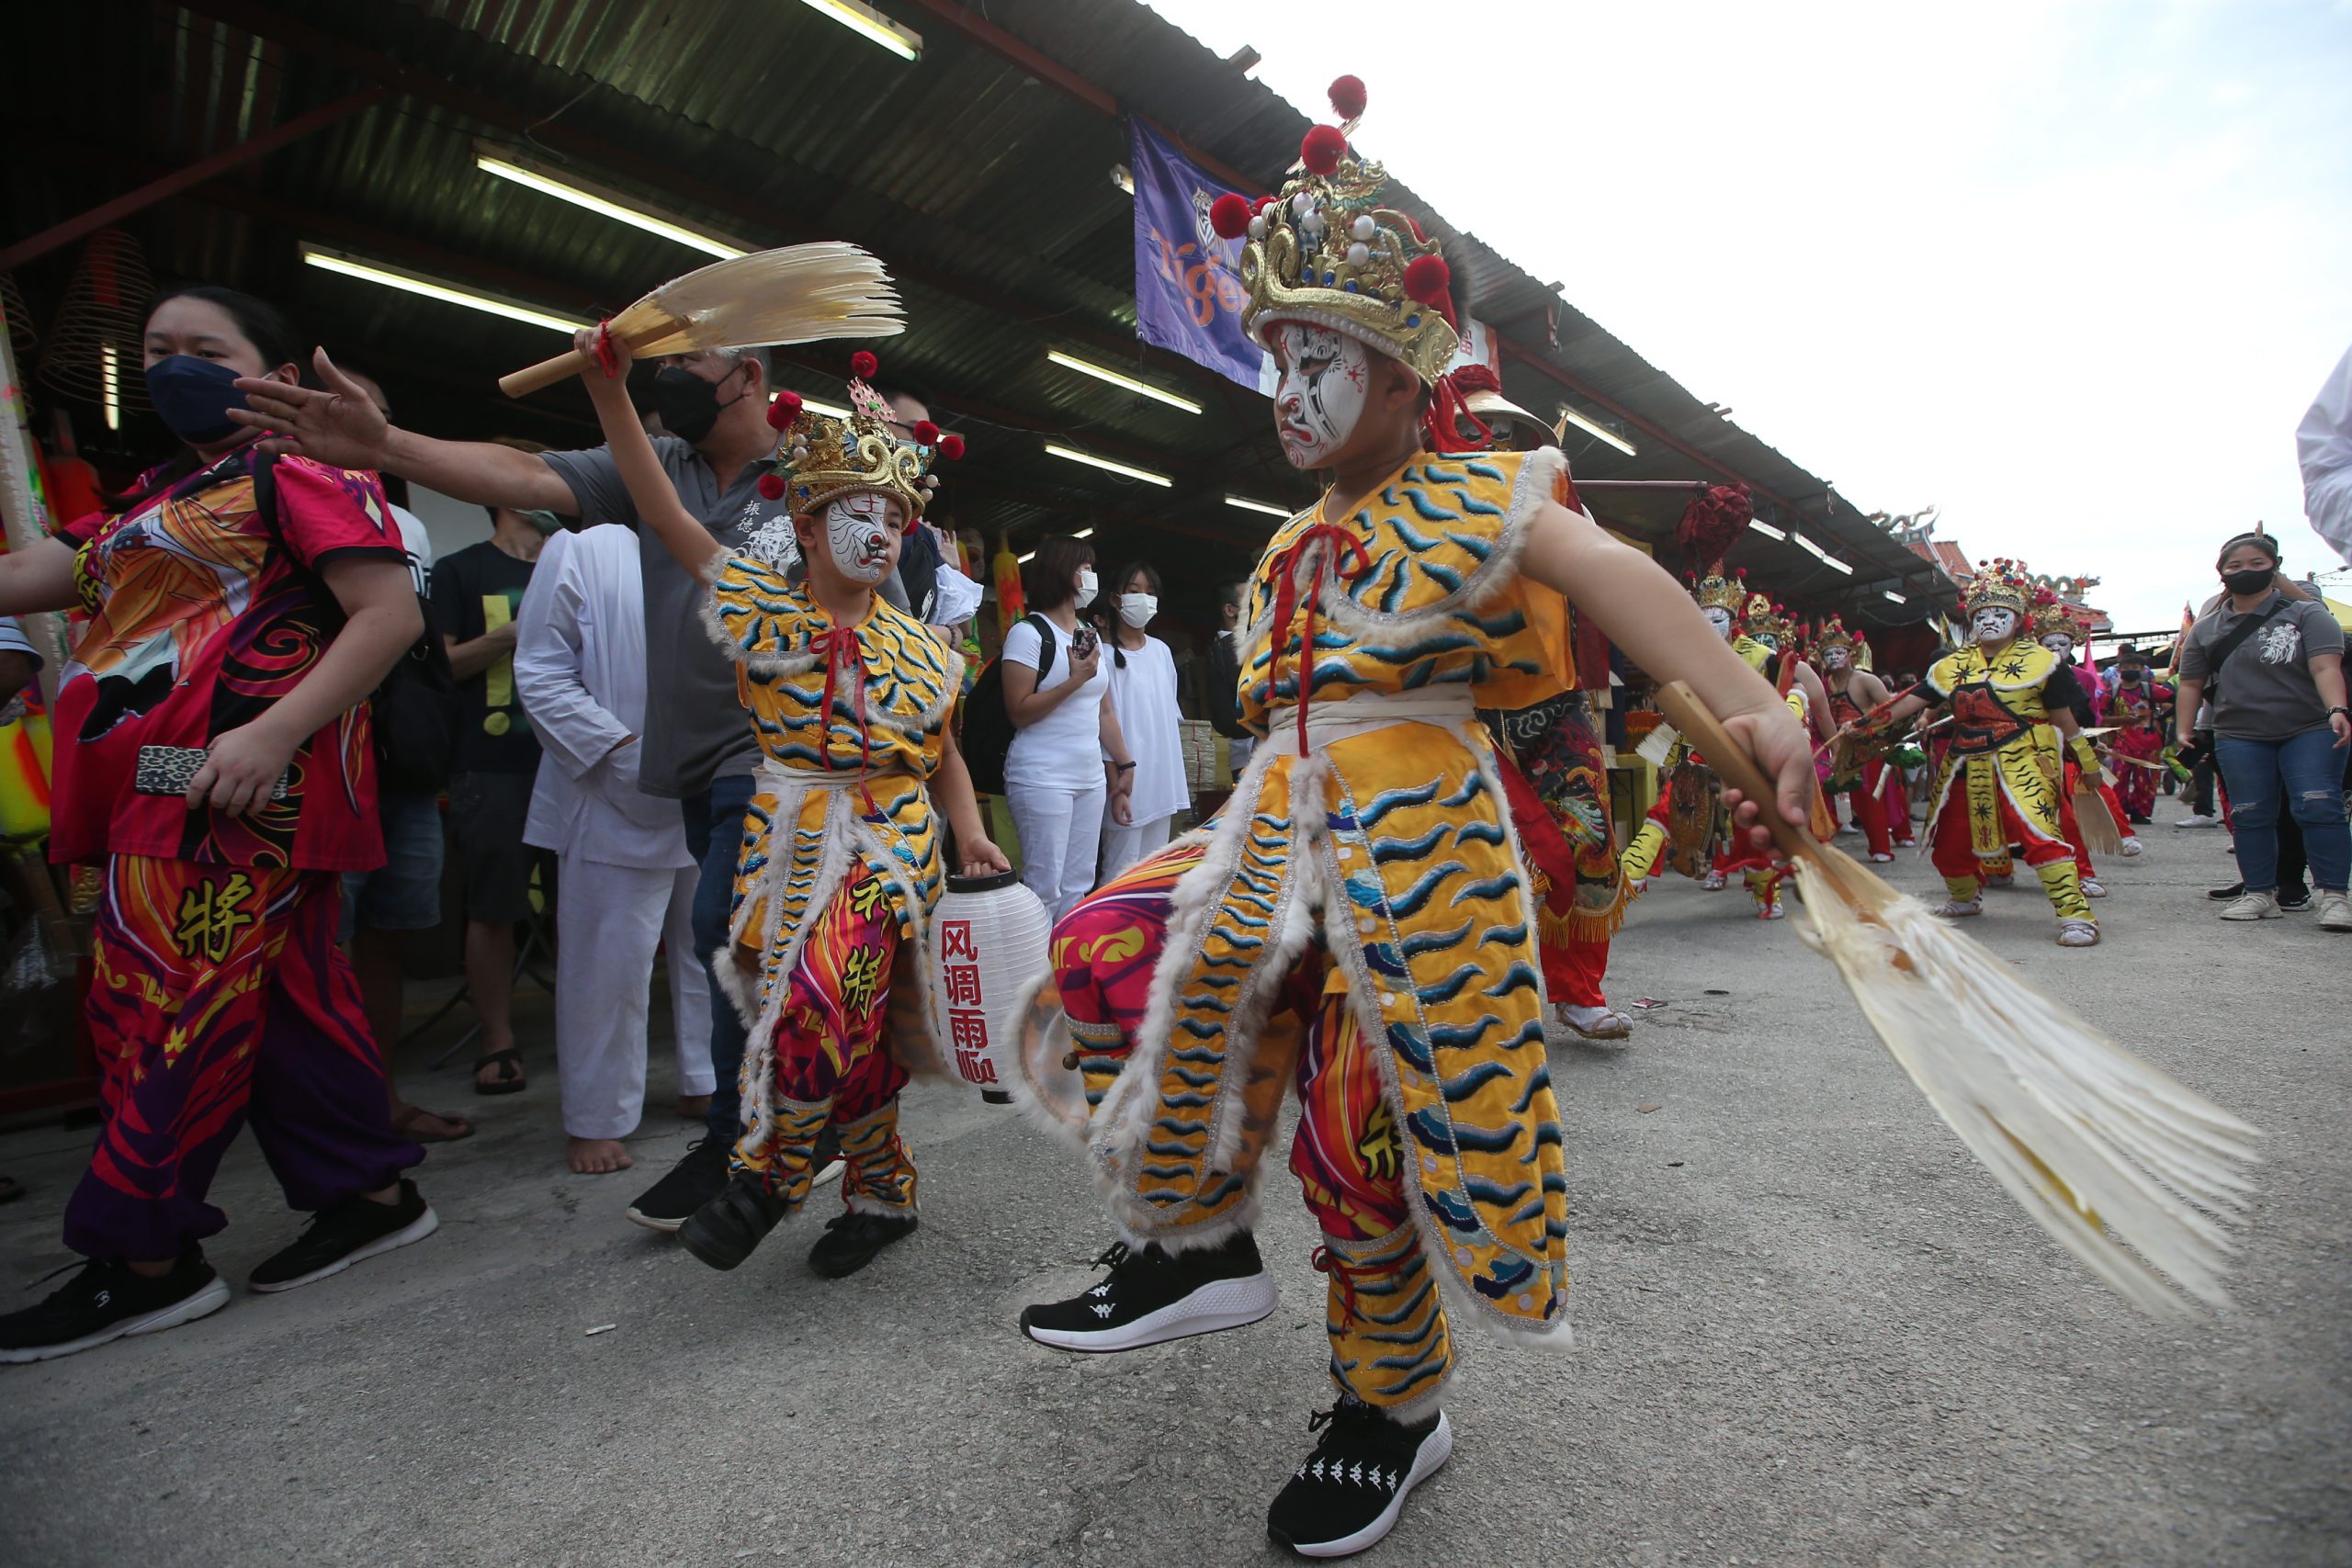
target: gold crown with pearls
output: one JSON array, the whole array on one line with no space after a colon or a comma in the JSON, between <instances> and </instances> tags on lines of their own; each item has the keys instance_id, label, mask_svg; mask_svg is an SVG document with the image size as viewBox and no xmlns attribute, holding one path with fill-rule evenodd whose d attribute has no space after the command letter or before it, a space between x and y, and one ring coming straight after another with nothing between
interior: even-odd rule
<instances>
[{"instance_id":1,"label":"gold crown with pearls","mask_svg":"<svg viewBox=\"0 0 2352 1568\"><path fill-rule=\"evenodd\" d=\"M1980 562L1977 573L1971 579L1962 598L1963 613L1970 615L1983 608L2008 608L2023 622L2031 613L2032 586L2022 563L2007 558L1997 558L1988 562Z\"/></svg>"},{"instance_id":2,"label":"gold crown with pearls","mask_svg":"<svg viewBox=\"0 0 2352 1568\"><path fill-rule=\"evenodd\" d=\"M770 406L769 423L780 433L771 474L762 479L762 492L775 499L788 496L795 515L817 512L844 495L868 491L895 497L905 504L909 524L925 509L939 482L932 470L937 459L960 457L964 447L960 436L942 434L927 421L916 426L911 444L894 433L892 410L867 382L879 367L872 354L862 351L853 357L853 379L847 384L851 415L845 420L808 410L796 392L782 391Z\"/></svg>"}]
</instances>

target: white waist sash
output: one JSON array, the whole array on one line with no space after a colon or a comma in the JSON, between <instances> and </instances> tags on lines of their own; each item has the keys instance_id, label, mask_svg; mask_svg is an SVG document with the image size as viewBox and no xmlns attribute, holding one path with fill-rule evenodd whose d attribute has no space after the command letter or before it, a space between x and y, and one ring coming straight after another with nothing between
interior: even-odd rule
<instances>
[{"instance_id":1,"label":"white waist sash","mask_svg":"<svg viewBox=\"0 0 2352 1568\"><path fill-rule=\"evenodd\" d=\"M1404 693L1361 693L1339 701L1317 701L1307 707L1306 726L1309 747L1320 747L1399 725L1428 725L1462 733L1476 720L1476 702L1466 686ZM1297 718L1292 706L1269 710L1266 746L1279 755L1299 756Z\"/></svg>"}]
</instances>

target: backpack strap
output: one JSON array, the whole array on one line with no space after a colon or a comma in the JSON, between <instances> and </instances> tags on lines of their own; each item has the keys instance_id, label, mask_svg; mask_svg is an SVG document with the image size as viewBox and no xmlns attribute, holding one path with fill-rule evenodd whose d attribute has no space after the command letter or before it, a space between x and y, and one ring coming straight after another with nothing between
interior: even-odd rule
<instances>
[{"instance_id":1,"label":"backpack strap","mask_svg":"<svg viewBox=\"0 0 2352 1568\"><path fill-rule=\"evenodd\" d=\"M1033 626L1040 639L1040 652L1036 678L1036 689L1042 689L1053 664L1057 649L1057 640L1049 625L1041 615L1031 613L1023 616L1023 624Z\"/></svg>"},{"instance_id":2,"label":"backpack strap","mask_svg":"<svg viewBox=\"0 0 2352 1568\"><path fill-rule=\"evenodd\" d=\"M2248 616L2228 633L2219 638L2209 651L2206 682L2209 697L2215 687L2223 664L2246 640L2283 609L2287 602L2284 595L2275 595L2269 607L2260 616Z\"/></svg>"}]
</instances>

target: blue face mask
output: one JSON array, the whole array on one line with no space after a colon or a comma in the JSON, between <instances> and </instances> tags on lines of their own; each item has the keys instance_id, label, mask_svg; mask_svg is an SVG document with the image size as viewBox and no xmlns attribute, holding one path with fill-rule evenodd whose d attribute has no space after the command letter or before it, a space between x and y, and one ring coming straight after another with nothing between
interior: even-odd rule
<instances>
[{"instance_id":1,"label":"blue face mask","mask_svg":"<svg viewBox=\"0 0 2352 1568\"><path fill-rule=\"evenodd\" d=\"M150 365L144 369L146 385L153 406L175 436L193 446L219 442L236 433L241 427L228 417L226 410L248 408L247 399L233 385L240 372L226 365L188 355L173 355Z\"/></svg>"}]
</instances>

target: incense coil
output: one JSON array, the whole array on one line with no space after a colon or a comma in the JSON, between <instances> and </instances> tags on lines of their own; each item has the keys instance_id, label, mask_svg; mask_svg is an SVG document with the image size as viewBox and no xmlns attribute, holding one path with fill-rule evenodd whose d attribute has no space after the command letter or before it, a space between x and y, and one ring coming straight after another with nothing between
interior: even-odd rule
<instances>
[{"instance_id":1,"label":"incense coil","mask_svg":"<svg viewBox=\"0 0 2352 1568\"><path fill-rule=\"evenodd\" d=\"M127 412L150 409L143 372L143 310L155 288L137 242L120 230L107 229L92 233L77 264L40 359L38 374L42 384L71 397L102 404L111 401Z\"/></svg>"}]
</instances>

